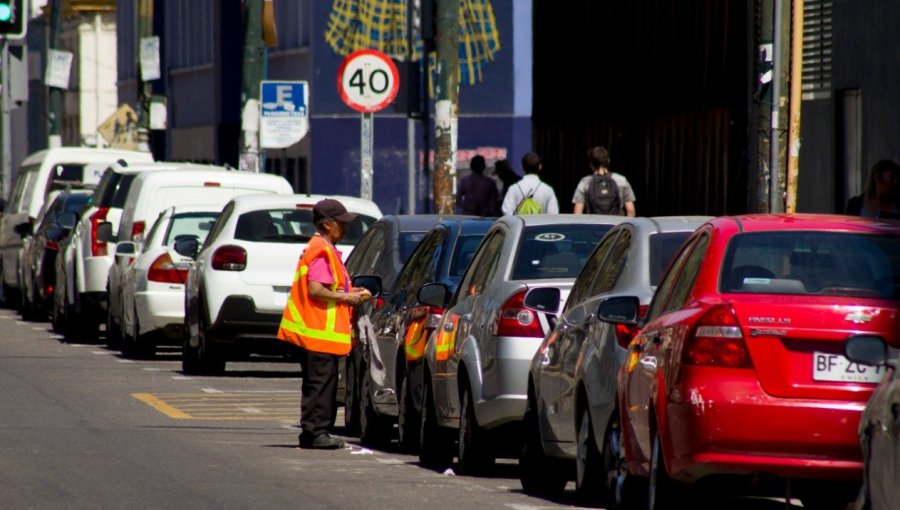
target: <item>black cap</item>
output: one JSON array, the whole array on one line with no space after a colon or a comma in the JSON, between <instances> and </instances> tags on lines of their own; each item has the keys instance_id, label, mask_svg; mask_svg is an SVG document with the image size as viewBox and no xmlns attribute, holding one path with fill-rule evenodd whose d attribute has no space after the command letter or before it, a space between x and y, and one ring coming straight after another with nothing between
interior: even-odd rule
<instances>
[{"instance_id":1,"label":"black cap","mask_svg":"<svg viewBox=\"0 0 900 510\"><path fill-rule=\"evenodd\" d=\"M313 210L314 222L317 223L321 220L331 218L345 223L353 221L357 218L357 214L348 212L346 208L339 201L332 199L324 199L315 204Z\"/></svg>"}]
</instances>

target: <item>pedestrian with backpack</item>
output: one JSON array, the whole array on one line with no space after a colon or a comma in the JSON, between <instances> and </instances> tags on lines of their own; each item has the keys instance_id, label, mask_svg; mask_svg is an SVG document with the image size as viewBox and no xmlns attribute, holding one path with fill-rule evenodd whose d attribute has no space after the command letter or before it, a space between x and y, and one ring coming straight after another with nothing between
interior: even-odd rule
<instances>
[{"instance_id":1,"label":"pedestrian with backpack","mask_svg":"<svg viewBox=\"0 0 900 510\"><path fill-rule=\"evenodd\" d=\"M503 214L559 214L559 207L555 192L551 186L543 182L538 175L542 168L540 156L533 152L528 152L522 159L522 168L525 175L521 180L510 187L503 201L502 208Z\"/></svg>"},{"instance_id":2,"label":"pedestrian with backpack","mask_svg":"<svg viewBox=\"0 0 900 510\"><path fill-rule=\"evenodd\" d=\"M588 152L588 159L593 173L581 179L577 186L572 200L575 214L596 214L619 215L635 217L635 196L628 180L622 175L609 170L610 159L608 151L602 146L592 148Z\"/></svg>"}]
</instances>

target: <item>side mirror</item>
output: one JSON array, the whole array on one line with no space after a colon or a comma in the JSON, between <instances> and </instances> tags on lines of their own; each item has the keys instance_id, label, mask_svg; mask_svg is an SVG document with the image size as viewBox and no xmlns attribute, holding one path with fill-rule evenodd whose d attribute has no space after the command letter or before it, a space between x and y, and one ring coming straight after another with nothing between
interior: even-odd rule
<instances>
[{"instance_id":1,"label":"side mirror","mask_svg":"<svg viewBox=\"0 0 900 510\"><path fill-rule=\"evenodd\" d=\"M626 296L612 297L603 301L600 305L598 311L598 317L601 321L614 324L633 325L637 325L640 318L639 314L640 304L638 297Z\"/></svg>"},{"instance_id":2,"label":"side mirror","mask_svg":"<svg viewBox=\"0 0 900 510\"><path fill-rule=\"evenodd\" d=\"M174 251L180 255L194 259L196 258L200 246L199 237L191 235L190 236L186 235L184 236L177 236L173 246Z\"/></svg>"},{"instance_id":3,"label":"side mirror","mask_svg":"<svg viewBox=\"0 0 900 510\"><path fill-rule=\"evenodd\" d=\"M78 218L75 213L71 212L66 212L58 216L56 220L56 225L61 228L67 230L71 230L76 226Z\"/></svg>"},{"instance_id":4,"label":"side mirror","mask_svg":"<svg viewBox=\"0 0 900 510\"><path fill-rule=\"evenodd\" d=\"M118 257L129 257L134 256L137 252L137 244L131 241L126 241L117 244L115 254Z\"/></svg>"},{"instance_id":5,"label":"side mirror","mask_svg":"<svg viewBox=\"0 0 900 510\"><path fill-rule=\"evenodd\" d=\"M430 283L421 287L417 293L417 301L421 304L438 308L445 308L449 297L449 291L446 285L441 283Z\"/></svg>"},{"instance_id":6,"label":"side mirror","mask_svg":"<svg viewBox=\"0 0 900 510\"><path fill-rule=\"evenodd\" d=\"M20 237L27 237L33 233L33 224L29 222L26 222L15 225L14 230Z\"/></svg>"},{"instance_id":7,"label":"side mirror","mask_svg":"<svg viewBox=\"0 0 900 510\"><path fill-rule=\"evenodd\" d=\"M115 236L112 231L112 224L106 221L98 224L97 229L97 240L104 242L116 242Z\"/></svg>"},{"instance_id":8,"label":"side mirror","mask_svg":"<svg viewBox=\"0 0 900 510\"><path fill-rule=\"evenodd\" d=\"M379 297L382 291L382 282L380 277L376 275L359 275L352 278L352 285L355 287L362 287L368 289L371 293L373 298Z\"/></svg>"},{"instance_id":9,"label":"side mirror","mask_svg":"<svg viewBox=\"0 0 900 510\"><path fill-rule=\"evenodd\" d=\"M888 349L886 343L881 337L873 335L855 335L849 337L845 342L844 349L845 355L850 361L871 366L880 366L885 364L888 360Z\"/></svg>"},{"instance_id":10,"label":"side mirror","mask_svg":"<svg viewBox=\"0 0 900 510\"><path fill-rule=\"evenodd\" d=\"M523 302L524 306L535 310L547 313L554 314L558 312L560 305L561 293L559 289L554 287L546 287L542 288L534 288L529 290L526 294Z\"/></svg>"}]
</instances>

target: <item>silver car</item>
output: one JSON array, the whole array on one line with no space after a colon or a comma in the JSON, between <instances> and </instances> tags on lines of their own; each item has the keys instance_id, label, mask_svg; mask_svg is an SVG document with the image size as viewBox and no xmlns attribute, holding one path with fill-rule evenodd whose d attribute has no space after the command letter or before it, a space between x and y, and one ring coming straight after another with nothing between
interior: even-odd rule
<instances>
[{"instance_id":1,"label":"silver car","mask_svg":"<svg viewBox=\"0 0 900 510\"><path fill-rule=\"evenodd\" d=\"M532 360L528 378L527 409L524 422L526 443L520 461L521 482L527 494L550 495L563 491L574 459L577 491L587 503L596 504L605 496L615 496L618 482L618 422L616 380L618 369L627 356L629 343L637 332L631 328L607 324L598 319L600 305L613 295L622 294L639 297L643 309L649 304L657 285L679 247L708 217L661 217L657 218L631 218L609 231L587 261L574 284L554 329L543 341ZM556 308L559 303L549 303L548 308Z\"/></svg>"},{"instance_id":2,"label":"silver car","mask_svg":"<svg viewBox=\"0 0 900 510\"><path fill-rule=\"evenodd\" d=\"M525 411L528 367L533 355L551 328L552 313L525 307L526 292L545 287L555 288L564 298L582 267L604 234L626 218L615 216L584 215L536 215L532 216L505 216L494 224L481 243L452 299L448 299L446 287L439 283L423 286L418 293L420 303L447 309L426 347L420 458L423 464L437 466L452 461L454 440L458 439L459 470L464 473L478 472L492 463L498 454L517 454L521 446L520 424Z\"/></svg>"}]
</instances>

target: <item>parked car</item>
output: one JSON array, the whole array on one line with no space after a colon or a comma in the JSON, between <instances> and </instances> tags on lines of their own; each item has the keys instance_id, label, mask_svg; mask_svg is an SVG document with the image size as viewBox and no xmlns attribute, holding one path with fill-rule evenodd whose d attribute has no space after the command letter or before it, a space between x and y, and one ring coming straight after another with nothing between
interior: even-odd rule
<instances>
[{"instance_id":1,"label":"parked car","mask_svg":"<svg viewBox=\"0 0 900 510\"><path fill-rule=\"evenodd\" d=\"M418 449L419 410L421 406L422 359L428 334L433 331L443 312L442 308L421 306L415 301L418 289L428 283L440 282L452 293L456 288L479 243L495 220L464 216L430 217L436 224L427 233L405 265L392 286L382 285L386 299L377 300L373 305L360 308L353 318L358 340L347 362L347 392L345 415L358 418L361 441L368 444L383 443L391 438L394 421L398 423L401 444L408 449Z\"/></svg>"},{"instance_id":2,"label":"parked car","mask_svg":"<svg viewBox=\"0 0 900 510\"><path fill-rule=\"evenodd\" d=\"M563 491L571 473L575 472L576 490L586 503L597 504L607 495L613 507L617 486L622 484L618 470L619 422L615 384L618 368L625 359L628 345L637 332L631 327L614 327L597 319L598 308L608 297L620 294L637 296L644 313L662 276L681 245L709 217L659 217L655 218L630 218L609 231L591 255L573 285L554 329L544 340L531 361L528 381L527 406L524 421L526 441L520 460L521 483L528 494L551 495ZM546 307L555 311L559 304L551 301Z\"/></svg>"},{"instance_id":3,"label":"parked car","mask_svg":"<svg viewBox=\"0 0 900 510\"><path fill-rule=\"evenodd\" d=\"M198 245L204 241L220 211L220 206L177 206L164 210L150 228L141 246L132 241L122 241L116 245L116 256L136 257L134 261L122 275L123 327L122 352L127 357L149 358L153 356L158 345L168 344L182 346L185 339L184 316L185 284L193 253L181 254L176 251L176 243L190 241Z\"/></svg>"},{"instance_id":4,"label":"parked car","mask_svg":"<svg viewBox=\"0 0 900 510\"><path fill-rule=\"evenodd\" d=\"M114 262L115 244L98 239L98 230L101 223L109 222L113 232L117 231L120 219L132 184L138 175L145 172L187 170L206 167L183 163L159 162L145 162L131 163L121 160L109 166L103 173L91 199L89 207L83 212L76 227L72 233L73 242L67 244L67 250L63 255L66 262L65 279L58 288L65 289L66 305L71 312L68 316L78 318L62 328L68 335L88 339L97 339L101 324L106 324L108 300L107 286L110 268Z\"/></svg>"},{"instance_id":5,"label":"parked car","mask_svg":"<svg viewBox=\"0 0 900 510\"><path fill-rule=\"evenodd\" d=\"M842 216L810 215L761 215L715 218L698 229L680 251L657 290L644 321L637 322L640 299L636 296L609 298L600 308L600 319L623 326L643 326L630 347L636 359L620 368L618 386L624 447L629 475L646 478L651 509L678 504L678 496L693 484L707 480L717 484L736 475L749 482L773 476L790 479L791 493L809 507L818 509L843 508L854 498L863 467L856 428L863 408L883 374L861 368L843 355L844 340L852 335L871 334L883 337L892 347L900 346L900 224Z\"/></svg>"},{"instance_id":6,"label":"parked car","mask_svg":"<svg viewBox=\"0 0 900 510\"><path fill-rule=\"evenodd\" d=\"M37 220L37 227L33 233L31 223L21 223L17 230L24 236L19 287L22 291L21 314L27 320L35 320L47 318L55 286L56 257L58 256L60 243L69 233L74 225L74 220L90 199L89 190L73 190L69 192L52 192L50 202L45 205Z\"/></svg>"},{"instance_id":7,"label":"parked car","mask_svg":"<svg viewBox=\"0 0 900 510\"><path fill-rule=\"evenodd\" d=\"M857 365L863 373L873 371L877 374L883 374L882 381L870 398L864 410L858 431L863 457L863 484L854 510L894 510L900 498L900 449L900 379L900 365L896 351L892 352L882 337L871 335L855 335L848 338L845 345L845 356Z\"/></svg>"},{"instance_id":8,"label":"parked car","mask_svg":"<svg viewBox=\"0 0 900 510\"><path fill-rule=\"evenodd\" d=\"M351 276L366 275L379 277L382 289L386 291L390 289L406 261L426 234L441 218L437 215L386 215L372 225L346 260L347 269ZM356 375L360 362L358 357L362 349L356 349L347 357L341 357L339 363L338 400L345 404L345 422L348 434L358 435L360 431L358 396L360 386L359 379ZM356 325L361 317L367 317L374 308L383 306L385 300L380 296L355 308L353 321ZM348 377L352 378L351 387L346 387ZM347 398L350 398L351 404L346 406Z\"/></svg>"},{"instance_id":9,"label":"parked car","mask_svg":"<svg viewBox=\"0 0 900 510\"><path fill-rule=\"evenodd\" d=\"M212 205L223 207L231 199L237 196L251 194L272 194L289 195L293 193L291 186L284 178L276 175L234 171L229 171L222 167L191 165L176 172L145 172L138 174L131 185L123 209L116 235L112 236L112 222L105 221L98 226L98 238L101 242L122 241L143 242L146 228L165 208L180 205ZM109 270L108 277L107 343L114 349L121 341L123 307L121 293L121 277L132 261L129 256L118 256Z\"/></svg>"},{"instance_id":10,"label":"parked car","mask_svg":"<svg viewBox=\"0 0 900 510\"><path fill-rule=\"evenodd\" d=\"M553 286L564 300L581 268L605 233L625 218L617 216L583 215L530 215L526 216L505 216L496 221L481 243L455 294L450 294L445 283L424 285L418 292L418 301L424 305L447 309L426 348L420 458L426 465L439 465L451 461L454 436L458 436L458 469L464 473L478 472L493 462L498 454L517 456L521 445L520 425L525 410L528 366L539 345L552 327L552 314L524 306L526 292Z\"/></svg>"},{"instance_id":11,"label":"parked car","mask_svg":"<svg viewBox=\"0 0 900 510\"><path fill-rule=\"evenodd\" d=\"M290 291L299 258L309 239L316 234L312 209L314 204L327 197L316 195L257 195L237 197L226 205L213 227L189 271L185 296L187 339L184 343L182 365L185 373L219 373L225 369L226 361L241 359L253 354L285 354L291 351L289 344L277 340L276 335ZM372 223L382 216L375 202L352 197L335 197L351 212L360 216L349 224L343 240L336 248L346 257Z\"/></svg>"},{"instance_id":12,"label":"parked car","mask_svg":"<svg viewBox=\"0 0 900 510\"><path fill-rule=\"evenodd\" d=\"M104 169L116 160L135 161L152 161L152 154L141 152L71 147L61 147L37 152L27 157L18 168L0 223L0 295L5 303L19 305L19 263L22 238L14 229L25 222L34 225L49 192L55 189L76 188L96 186Z\"/></svg>"}]
</instances>

